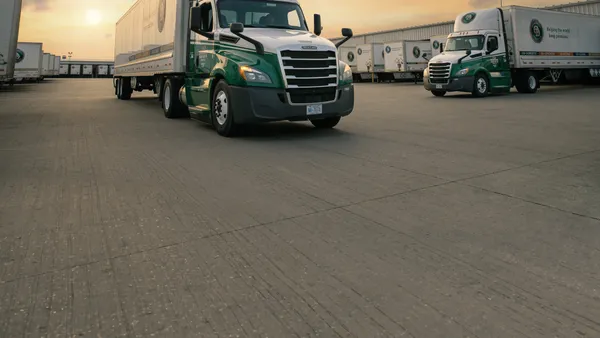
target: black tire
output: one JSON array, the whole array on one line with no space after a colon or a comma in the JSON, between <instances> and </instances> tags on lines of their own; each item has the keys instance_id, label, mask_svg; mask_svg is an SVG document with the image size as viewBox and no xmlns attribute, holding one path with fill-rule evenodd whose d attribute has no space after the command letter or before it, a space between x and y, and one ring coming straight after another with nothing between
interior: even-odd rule
<instances>
[{"instance_id":1,"label":"black tire","mask_svg":"<svg viewBox=\"0 0 600 338\"><path fill-rule=\"evenodd\" d=\"M432 90L431 92L434 96L438 97L442 97L446 95L447 92L445 91Z\"/></svg>"},{"instance_id":2,"label":"black tire","mask_svg":"<svg viewBox=\"0 0 600 338\"><path fill-rule=\"evenodd\" d=\"M179 99L179 92L181 88L181 83L178 79L174 78L168 78L164 83L162 90L162 106L165 117L171 119L189 117L189 112L188 110Z\"/></svg>"},{"instance_id":3,"label":"black tire","mask_svg":"<svg viewBox=\"0 0 600 338\"><path fill-rule=\"evenodd\" d=\"M527 71L519 73L516 83L516 88L519 93L532 94L537 92L539 84L538 80L535 73L530 71Z\"/></svg>"},{"instance_id":4,"label":"black tire","mask_svg":"<svg viewBox=\"0 0 600 338\"><path fill-rule=\"evenodd\" d=\"M313 126L319 129L329 129L333 128L338 124L341 119L341 117L337 116L339 117L332 117L323 119L319 119L311 120L311 122Z\"/></svg>"},{"instance_id":5,"label":"black tire","mask_svg":"<svg viewBox=\"0 0 600 338\"><path fill-rule=\"evenodd\" d=\"M234 109L232 103L232 99L231 90L228 84L224 80L220 80L216 85L213 93L211 115L212 123L219 135L226 137L230 137L235 136L239 128L239 127L234 120Z\"/></svg>"},{"instance_id":6,"label":"black tire","mask_svg":"<svg viewBox=\"0 0 600 338\"><path fill-rule=\"evenodd\" d=\"M472 95L476 97L484 97L488 95L489 93L490 88L489 79L483 73L479 73L475 75L473 87Z\"/></svg>"},{"instance_id":7,"label":"black tire","mask_svg":"<svg viewBox=\"0 0 600 338\"><path fill-rule=\"evenodd\" d=\"M128 78L119 78L118 83L118 91L117 95L118 99L123 100L129 100L131 97L133 91L131 88L130 83L130 79Z\"/></svg>"}]
</instances>

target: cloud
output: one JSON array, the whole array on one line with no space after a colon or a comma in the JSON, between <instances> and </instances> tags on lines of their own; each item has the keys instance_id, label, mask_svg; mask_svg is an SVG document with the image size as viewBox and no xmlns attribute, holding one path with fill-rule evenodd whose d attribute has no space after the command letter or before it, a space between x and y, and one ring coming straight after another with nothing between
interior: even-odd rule
<instances>
[{"instance_id":1,"label":"cloud","mask_svg":"<svg viewBox=\"0 0 600 338\"><path fill-rule=\"evenodd\" d=\"M50 10L50 2L52 2L52 0L24 0L23 4L25 9L26 8L31 9L31 10L36 11L45 11Z\"/></svg>"}]
</instances>

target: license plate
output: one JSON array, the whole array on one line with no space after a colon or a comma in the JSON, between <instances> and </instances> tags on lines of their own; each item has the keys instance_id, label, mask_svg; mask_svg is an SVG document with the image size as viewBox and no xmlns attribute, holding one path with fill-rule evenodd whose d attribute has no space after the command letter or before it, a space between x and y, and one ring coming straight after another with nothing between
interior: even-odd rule
<instances>
[{"instance_id":1,"label":"license plate","mask_svg":"<svg viewBox=\"0 0 600 338\"><path fill-rule=\"evenodd\" d=\"M436 85L436 89L442 89L442 85L438 84Z\"/></svg>"},{"instance_id":2,"label":"license plate","mask_svg":"<svg viewBox=\"0 0 600 338\"><path fill-rule=\"evenodd\" d=\"M322 105L308 105L307 108L307 115L318 115L322 114Z\"/></svg>"}]
</instances>

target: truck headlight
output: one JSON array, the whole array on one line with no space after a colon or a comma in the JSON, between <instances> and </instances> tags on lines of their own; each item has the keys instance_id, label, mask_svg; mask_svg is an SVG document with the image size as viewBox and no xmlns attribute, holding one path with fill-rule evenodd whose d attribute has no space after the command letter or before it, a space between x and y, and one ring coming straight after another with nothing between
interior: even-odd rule
<instances>
[{"instance_id":1,"label":"truck headlight","mask_svg":"<svg viewBox=\"0 0 600 338\"><path fill-rule=\"evenodd\" d=\"M463 76L468 74L469 70L469 68L465 68L460 70L456 73L456 76Z\"/></svg>"},{"instance_id":2,"label":"truck headlight","mask_svg":"<svg viewBox=\"0 0 600 338\"><path fill-rule=\"evenodd\" d=\"M429 77L429 67L428 67L424 69L423 73L423 77Z\"/></svg>"},{"instance_id":3,"label":"truck headlight","mask_svg":"<svg viewBox=\"0 0 600 338\"><path fill-rule=\"evenodd\" d=\"M251 67L245 65L240 67L240 74L244 80L248 82L257 83L262 83L271 84L272 82L269 76L266 74L262 72Z\"/></svg>"},{"instance_id":4,"label":"truck headlight","mask_svg":"<svg viewBox=\"0 0 600 338\"><path fill-rule=\"evenodd\" d=\"M343 82L348 82L352 81L353 77L352 70L350 66L344 62L340 61L339 64L340 81Z\"/></svg>"}]
</instances>

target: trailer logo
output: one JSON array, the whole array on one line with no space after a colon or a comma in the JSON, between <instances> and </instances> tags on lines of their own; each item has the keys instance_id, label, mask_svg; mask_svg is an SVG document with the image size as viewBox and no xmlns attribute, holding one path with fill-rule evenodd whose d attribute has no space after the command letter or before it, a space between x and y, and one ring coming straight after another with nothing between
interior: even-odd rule
<instances>
[{"instance_id":1,"label":"trailer logo","mask_svg":"<svg viewBox=\"0 0 600 338\"><path fill-rule=\"evenodd\" d=\"M347 55L347 57L348 61L353 62L355 58L355 56L353 52L351 51L349 51Z\"/></svg>"},{"instance_id":2,"label":"trailer logo","mask_svg":"<svg viewBox=\"0 0 600 338\"><path fill-rule=\"evenodd\" d=\"M421 51L419 47L418 46L414 46L413 51L412 50L413 54L413 55L415 58L419 58L421 55Z\"/></svg>"},{"instance_id":3,"label":"trailer logo","mask_svg":"<svg viewBox=\"0 0 600 338\"><path fill-rule=\"evenodd\" d=\"M361 48L357 48L359 49L357 51L358 55L362 55L362 51L363 52Z\"/></svg>"},{"instance_id":4,"label":"trailer logo","mask_svg":"<svg viewBox=\"0 0 600 338\"><path fill-rule=\"evenodd\" d=\"M166 0L159 0L158 15L158 32L162 32L164 28L166 17Z\"/></svg>"},{"instance_id":5,"label":"trailer logo","mask_svg":"<svg viewBox=\"0 0 600 338\"><path fill-rule=\"evenodd\" d=\"M386 46L385 51L386 53L390 54L391 52L391 47L390 46Z\"/></svg>"},{"instance_id":6,"label":"trailer logo","mask_svg":"<svg viewBox=\"0 0 600 338\"><path fill-rule=\"evenodd\" d=\"M16 54L16 63L20 63L25 57L25 53L21 49L17 49Z\"/></svg>"},{"instance_id":7,"label":"trailer logo","mask_svg":"<svg viewBox=\"0 0 600 338\"><path fill-rule=\"evenodd\" d=\"M440 46L440 43L436 40L434 40L433 44L433 48L437 50Z\"/></svg>"},{"instance_id":8,"label":"trailer logo","mask_svg":"<svg viewBox=\"0 0 600 338\"><path fill-rule=\"evenodd\" d=\"M534 42L539 43L541 43L544 37L544 30L542 25L537 19L533 19L531 22L530 27L530 33L532 38Z\"/></svg>"},{"instance_id":9,"label":"trailer logo","mask_svg":"<svg viewBox=\"0 0 600 338\"><path fill-rule=\"evenodd\" d=\"M471 12L464 15L461 20L464 24L468 24L474 20L476 16L476 13L472 12Z\"/></svg>"}]
</instances>

